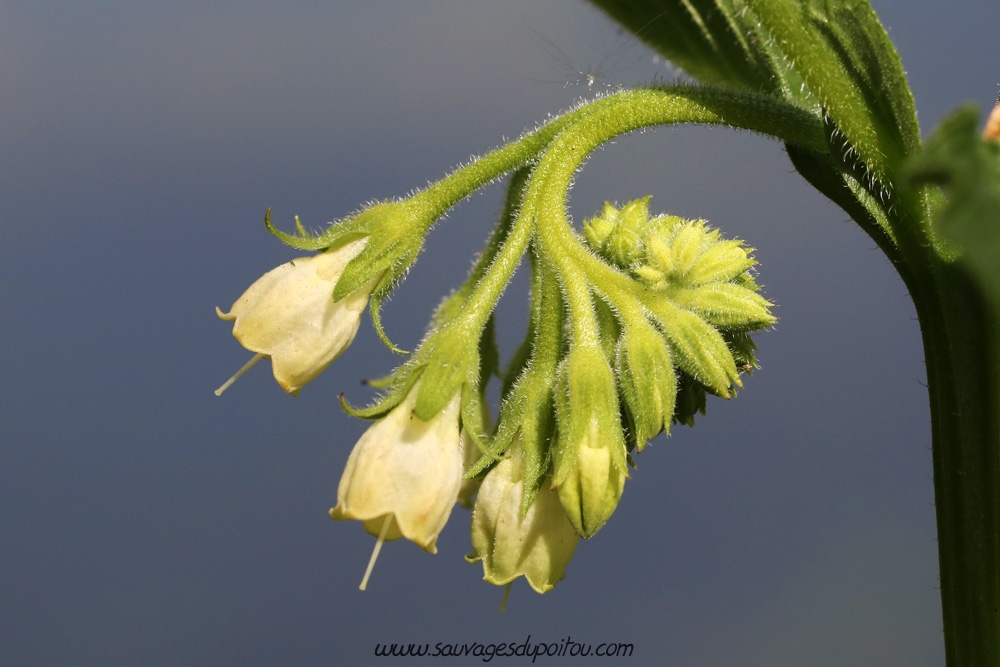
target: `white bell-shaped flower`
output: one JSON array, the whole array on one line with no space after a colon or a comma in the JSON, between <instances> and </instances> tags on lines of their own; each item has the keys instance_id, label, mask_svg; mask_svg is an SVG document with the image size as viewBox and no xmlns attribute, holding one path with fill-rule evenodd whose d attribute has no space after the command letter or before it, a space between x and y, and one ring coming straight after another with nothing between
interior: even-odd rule
<instances>
[{"instance_id":1,"label":"white bell-shaped flower","mask_svg":"<svg viewBox=\"0 0 1000 667\"><path fill-rule=\"evenodd\" d=\"M545 480L525 515L521 510L524 483L519 453L515 452L512 456L501 461L483 480L474 507L471 528L473 554L467 557L468 562L482 561L485 581L498 585L506 585L522 575L537 593L546 593L565 577L565 570L574 553L579 537L568 518L556 493L550 489L549 481Z\"/></svg>"},{"instance_id":2,"label":"white bell-shaped flower","mask_svg":"<svg viewBox=\"0 0 1000 667\"><path fill-rule=\"evenodd\" d=\"M457 501L463 473L463 448L459 425L460 397L456 396L450 403L429 421L423 421L413 413L417 391L415 386L405 399L364 433L351 453L338 487L336 507L330 510L331 518L338 520L358 519L362 522L367 532L385 542L405 537L431 553L436 553L436 541Z\"/></svg>"},{"instance_id":3,"label":"white bell-shaped flower","mask_svg":"<svg viewBox=\"0 0 1000 667\"><path fill-rule=\"evenodd\" d=\"M333 291L347 264L363 250L368 239L359 239L331 251L293 260L270 271L255 282L233 305L227 314L217 308L218 317L235 322L232 333L244 347L258 354L234 378L215 393L220 393L255 361L266 357L271 358L274 377L286 392L296 394L302 387L320 374L353 340L375 281L371 282L339 301L332 300Z\"/></svg>"}]
</instances>

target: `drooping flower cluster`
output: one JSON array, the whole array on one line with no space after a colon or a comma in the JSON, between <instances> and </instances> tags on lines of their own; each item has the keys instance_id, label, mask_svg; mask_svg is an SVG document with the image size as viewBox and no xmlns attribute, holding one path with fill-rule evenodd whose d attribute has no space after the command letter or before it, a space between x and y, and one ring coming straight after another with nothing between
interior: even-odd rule
<instances>
[{"instance_id":1,"label":"drooping flower cluster","mask_svg":"<svg viewBox=\"0 0 1000 667\"><path fill-rule=\"evenodd\" d=\"M647 440L668 429L673 421L692 423L695 411L703 411L706 392L728 397L739 382L738 371L754 365L753 347L745 332L774 322L749 272L754 263L743 243L724 239L704 223L668 216L648 217L648 198L617 208L608 203L600 215L584 223L586 242L620 281L631 281L642 298L638 314L612 311L606 304L625 296L593 289L599 339L586 342L567 340L562 290L554 277L540 269L534 285L533 323L520 355L508 370L497 430L491 438L485 431L482 386L494 369L484 367L481 344L470 348L465 342L477 336L454 303L442 305L437 327L414 356L391 377L391 390L369 410L350 410L360 416L378 418L356 444L347 461L330 517L339 520L357 519L378 540L372 563L383 542L404 538L435 554L438 538L461 494L473 506L471 562L481 562L487 582L505 586L522 575L536 592L545 593L562 579L580 537L593 537L615 511L627 481L630 450L641 451ZM235 321L234 334L247 349L271 358L276 379L291 394L316 377L353 339L360 315L378 277L336 302L332 292L348 263L363 251L367 239L359 239L327 252L284 264L261 278L222 317Z\"/></svg>"},{"instance_id":2,"label":"drooping flower cluster","mask_svg":"<svg viewBox=\"0 0 1000 667\"><path fill-rule=\"evenodd\" d=\"M563 209L570 176L584 155L574 131L590 122L602 133L610 121L580 110L576 123L520 139L539 160L513 173L502 217L465 283L440 305L420 346L389 377L371 384L386 391L372 405L358 410L342 399L343 407L354 416L375 420L350 453L329 515L336 520L357 519L377 541L361 587L365 587L383 542L406 538L432 554L456 503L472 508L470 562L481 562L486 582L507 586L522 576L537 593L549 592L562 578L580 540L595 536L616 510L629 478L633 459L650 440L677 423L693 425L709 394L729 399L756 363L749 333L775 322L754 280L751 251L739 241L724 239L704 222L648 213L649 197L617 207L610 204L583 225L583 235L574 232ZM259 359L270 358L278 384L293 395L321 373L352 341L368 301L376 330L394 351L380 324L379 305L415 261L427 230L450 206L497 174L528 162L489 162L496 174L473 164L406 200L375 204L315 237L274 232L291 246L323 252L284 264L255 282L222 318L234 321L233 335ZM531 319L525 339L502 372L493 334L495 304L524 254L532 259ZM502 381L496 423L490 426L486 388L494 375Z\"/></svg>"}]
</instances>

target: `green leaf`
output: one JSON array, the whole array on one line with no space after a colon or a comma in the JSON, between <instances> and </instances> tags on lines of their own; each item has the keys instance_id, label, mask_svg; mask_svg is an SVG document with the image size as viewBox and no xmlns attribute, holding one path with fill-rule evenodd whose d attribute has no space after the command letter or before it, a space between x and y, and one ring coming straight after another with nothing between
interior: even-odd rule
<instances>
[{"instance_id":1,"label":"green leaf","mask_svg":"<svg viewBox=\"0 0 1000 667\"><path fill-rule=\"evenodd\" d=\"M778 88L779 80L764 39L745 12L745 3L739 0L591 0L599 7L630 30L639 38L695 78L710 83L741 86L757 91L770 91Z\"/></svg>"},{"instance_id":2,"label":"green leaf","mask_svg":"<svg viewBox=\"0 0 1000 667\"><path fill-rule=\"evenodd\" d=\"M791 62L871 175L884 184L891 183L904 159L920 147L919 129L914 103L899 57L873 10L865 0L748 0L748 4Z\"/></svg>"},{"instance_id":3,"label":"green leaf","mask_svg":"<svg viewBox=\"0 0 1000 667\"><path fill-rule=\"evenodd\" d=\"M1000 305L1000 145L997 141L981 139L978 129L978 110L972 105L960 109L944 120L929 139L923 151L908 164L908 175L913 183L932 183L941 186L947 196L947 201L935 220L936 227L945 240L957 246L961 253L960 261L970 270L993 303Z\"/></svg>"}]
</instances>

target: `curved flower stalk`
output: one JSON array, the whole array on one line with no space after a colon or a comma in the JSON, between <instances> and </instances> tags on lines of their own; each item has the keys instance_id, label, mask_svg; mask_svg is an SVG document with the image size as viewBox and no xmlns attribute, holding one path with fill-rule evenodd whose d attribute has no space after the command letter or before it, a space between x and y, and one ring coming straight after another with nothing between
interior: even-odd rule
<instances>
[{"instance_id":1,"label":"curved flower stalk","mask_svg":"<svg viewBox=\"0 0 1000 667\"><path fill-rule=\"evenodd\" d=\"M271 358L274 378L287 393L297 394L301 388L314 379L351 344L359 327L361 314L365 308L374 285L371 281L337 301L332 300L334 289L348 263L364 250L367 240L361 239L316 255L295 259L271 270L251 285L226 313L216 309L220 319L234 322L233 334L242 346L256 353L250 364L262 358ZM245 367L215 393L220 394L249 367Z\"/></svg>"}]
</instances>

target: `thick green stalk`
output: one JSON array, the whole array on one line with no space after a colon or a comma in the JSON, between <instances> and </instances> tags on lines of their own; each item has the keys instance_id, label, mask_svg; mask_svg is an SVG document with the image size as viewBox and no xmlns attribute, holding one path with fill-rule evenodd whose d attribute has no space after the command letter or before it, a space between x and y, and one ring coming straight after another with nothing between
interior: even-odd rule
<instances>
[{"instance_id":1,"label":"thick green stalk","mask_svg":"<svg viewBox=\"0 0 1000 667\"><path fill-rule=\"evenodd\" d=\"M940 263L932 267L933 292L913 292L924 341L932 422L935 500L937 517L940 577L947 665L951 666L1000 666L1000 333L997 309L987 302L960 265Z\"/></svg>"}]
</instances>

